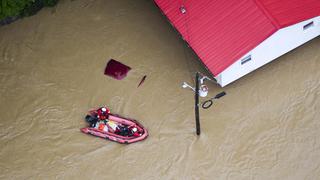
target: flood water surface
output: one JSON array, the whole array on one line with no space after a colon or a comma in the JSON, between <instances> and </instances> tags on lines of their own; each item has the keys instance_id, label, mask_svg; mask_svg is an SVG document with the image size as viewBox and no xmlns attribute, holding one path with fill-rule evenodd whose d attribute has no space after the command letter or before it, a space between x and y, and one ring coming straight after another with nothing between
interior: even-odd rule
<instances>
[{"instance_id":1,"label":"flood water surface","mask_svg":"<svg viewBox=\"0 0 320 180\"><path fill-rule=\"evenodd\" d=\"M61 0L56 7L41 10L37 15L19 20L9 25L0 27L0 179L210 179L233 180L266 180L273 179L282 180L305 179L312 180L320 178L320 39L317 38L224 88L208 82L210 98L222 91L226 91L227 95L214 102L212 108L200 110L202 132L200 136L195 135L194 106L194 99L192 91L181 88L182 82L192 83L192 72L205 70L197 65L192 65L198 59L179 37L152 2L145 0L73 0ZM84 118L88 109L107 104L113 113L136 119L148 128L150 136L144 141L128 145L123 145L81 133L79 129L86 126ZM115 59L132 68L124 79L116 80L103 74L108 59ZM137 86L143 76L147 76L146 80L138 89ZM200 98L201 102L208 98Z\"/></svg>"}]
</instances>

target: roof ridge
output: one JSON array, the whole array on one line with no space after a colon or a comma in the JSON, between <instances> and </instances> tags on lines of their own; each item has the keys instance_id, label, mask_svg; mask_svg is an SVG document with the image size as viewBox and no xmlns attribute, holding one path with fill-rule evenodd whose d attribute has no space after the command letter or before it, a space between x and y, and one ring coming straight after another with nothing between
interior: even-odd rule
<instances>
[{"instance_id":1,"label":"roof ridge","mask_svg":"<svg viewBox=\"0 0 320 180\"><path fill-rule=\"evenodd\" d=\"M261 2L260 0L253 0L253 1L257 6L266 16L277 29L281 29L280 23L276 20L274 16L272 16L272 15L264 6Z\"/></svg>"}]
</instances>

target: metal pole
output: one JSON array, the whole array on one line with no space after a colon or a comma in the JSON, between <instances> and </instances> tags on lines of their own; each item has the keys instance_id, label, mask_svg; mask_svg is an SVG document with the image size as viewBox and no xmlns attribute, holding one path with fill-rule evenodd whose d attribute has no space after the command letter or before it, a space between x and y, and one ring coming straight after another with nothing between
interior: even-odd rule
<instances>
[{"instance_id":1,"label":"metal pole","mask_svg":"<svg viewBox=\"0 0 320 180\"><path fill-rule=\"evenodd\" d=\"M199 74L197 71L196 76L196 80L195 95L195 112L196 128L196 134L199 135L200 135L200 124L199 109Z\"/></svg>"}]
</instances>

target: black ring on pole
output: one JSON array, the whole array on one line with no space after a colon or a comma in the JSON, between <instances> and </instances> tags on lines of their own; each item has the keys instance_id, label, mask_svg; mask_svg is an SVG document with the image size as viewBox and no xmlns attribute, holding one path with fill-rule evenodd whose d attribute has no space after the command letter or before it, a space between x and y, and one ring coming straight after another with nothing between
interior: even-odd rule
<instances>
[{"instance_id":1,"label":"black ring on pole","mask_svg":"<svg viewBox=\"0 0 320 180\"><path fill-rule=\"evenodd\" d=\"M211 107L213 103L213 101L211 99L206 101L202 104L202 108L204 109L207 109Z\"/></svg>"}]
</instances>

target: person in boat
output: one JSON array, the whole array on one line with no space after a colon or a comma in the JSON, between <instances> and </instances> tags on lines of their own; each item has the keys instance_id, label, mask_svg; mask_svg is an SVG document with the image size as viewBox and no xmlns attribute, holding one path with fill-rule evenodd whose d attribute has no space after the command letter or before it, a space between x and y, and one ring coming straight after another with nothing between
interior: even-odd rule
<instances>
[{"instance_id":1,"label":"person in boat","mask_svg":"<svg viewBox=\"0 0 320 180\"><path fill-rule=\"evenodd\" d=\"M130 135L130 131L128 127L129 126L123 125L119 125L116 130L115 133L122 136L130 136L131 134Z\"/></svg>"},{"instance_id":2,"label":"person in boat","mask_svg":"<svg viewBox=\"0 0 320 180\"><path fill-rule=\"evenodd\" d=\"M110 132L123 136L133 136L137 137L141 136L141 134L136 127L129 127L125 125L121 125L116 123L116 122L108 120L108 117L110 113L110 111L109 109L105 107L100 107L96 112L96 119L97 119L96 123L92 126L101 131Z\"/></svg>"},{"instance_id":3,"label":"person in boat","mask_svg":"<svg viewBox=\"0 0 320 180\"><path fill-rule=\"evenodd\" d=\"M133 136L137 137L141 136L141 132L140 134L138 130L136 127L135 127L131 128L132 137Z\"/></svg>"},{"instance_id":4,"label":"person in boat","mask_svg":"<svg viewBox=\"0 0 320 180\"><path fill-rule=\"evenodd\" d=\"M108 125L109 131L114 133L118 131L119 129L119 127L117 123L113 121L109 121L111 120L108 121L104 124L106 124L107 127Z\"/></svg>"},{"instance_id":5,"label":"person in boat","mask_svg":"<svg viewBox=\"0 0 320 180\"><path fill-rule=\"evenodd\" d=\"M120 125L117 123L113 121L109 120L106 117L105 119L105 115L102 115L102 119L101 120L101 115L95 126L95 128L100 130L101 131L109 132L114 133L116 133L121 132Z\"/></svg>"},{"instance_id":6,"label":"person in boat","mask_svg":"<svg viewBox=\"0 0 320 180\"><path fill-rule=\"evenodd\" d=\"M97 109L95 115L89 120L90 119L86 117L87 121L91 124L90 126L100 130L103 131L110 131L107 129L111 128L107 126L108 121L108 117L110 113L110 111L109 109L105 107L100 107L102 108ZM86 115L89 116L90 118L90 115Z\"/></svg>"},{"instance_id":7,"label":"person in boat","mask_svg":"<svg viewBox=\"0 0 320 180\"><path fill-rule=\"evenodd\" d=\"M141 134L138 130L137 127L134 126L132 127L125 125L118 125L116 130L114 131L116 135L117 134L123 136L130 137L135 136L133 137L137 137L141 136Z\"/></svg>"},{"instance_id":8,"label":"person in boat","mask_svg":"<svg viewBox=\"0 0 320 180\"><path fill-rule=\"evenodd\" d=\"M110 110L109 109L105 107L102 107L97 110L97 115L96 115L99 120L106 120L108 117L110 113Z\"/></svg>"},{"instance_id":9,"label":"person in boat","mask_svg":"<svg viewBox=\"0 0 320 180\"><path fill-rule=\"evenodd\" d=\"M95 127L97 123L99 120L97 117L89 115L88 114L85 118L85 119L89 124L90 127Z\"/></svg>"}]
</instances>

